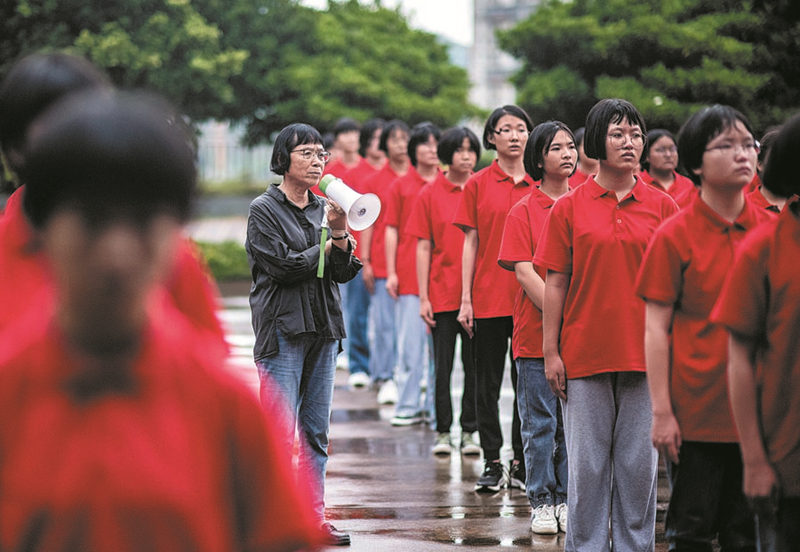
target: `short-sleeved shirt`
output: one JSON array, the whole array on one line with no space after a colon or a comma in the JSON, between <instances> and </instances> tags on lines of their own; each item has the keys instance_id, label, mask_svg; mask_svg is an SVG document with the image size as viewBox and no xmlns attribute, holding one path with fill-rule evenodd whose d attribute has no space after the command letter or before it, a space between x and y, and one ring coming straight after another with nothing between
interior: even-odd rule
<instances>
[{"instance_id":1,"label":"short-sleeved shirt","mask_svg":"<svg viewBox=\"0 0 800 552\"><path fill-rule=\"evenodd\" d=\"M365 193L372 193L378 196L381 202L381 212L372 227L373 231L370 247L369 258L373 271L374 277L385 279L387 275L385 248L386 206L388 202L391 184L399 177L387 161L385 166L365 182Z\"/></svg>"},{"instance_id":2,"label":"short-sleeved shirt","mask_svg":"<svg viewBox=\"0 0 800 552\"><path fill-rule=\"evenodd\" d=\"M472 301L474 317L479 319L511 316L513 312L514 298L518 284L513 274L501 268L497 263L499 250L506 218L510 208L530 192L533 182L528 174L521 182L515 183L512 177L506 174L495 159L489 166L474 174L465 185L458 211L452 221L463 230L476 228L478 237L478 246L472 288Z\"/></svg>"},{"instance_id":3,"label":"short-sleeved shirt","mask_svg":"<svg viewBox=\"0 0 800 552\"><path fill-rule=\"evenodd\" d=\"M773 218L777 216L781 211L779 207L769 202L762 192L760 187L746 194L747 199L756 206L772 214Z\"/></svg>"},{"instance_id":4,"label":"short-sleeved shirt","mask_svg":"<svg viewBox=\"0 0 800 552\"><path fill-rule=\"evenodd\" d=\"M293 546L311 545L321 540L307 487L295 484L289 454L284 448L286 427L277 420L279 409L268 406L271 416L266 416L253 393L198 350L192 332L184 333L185 318L148 310L150 321L137 357L129 372L112 366L100 383L91 384L92 378L51 319L28 330L26 340L0 354L0 413L5 421L0 430L0 548L4 550L30 549L33 537L38 550L190 550L197 551L286 549Z\"/></svg>"},{"instance_id":5,"label":"short-sleeved shirt","mask_svg":"<svg viewBox=\"0 0 800 552\"><path fill-rule=\"evenodd\" d=\"M552 208L534 256L534 263L556 272L571 274L565 301L560 339L561 354L569 380L608 372L631 371L645 371L644 350L644 302L635 295L635 280L647 245L656 228L679 209L671 197L637 180L633 188L620 202L614 192L604 189L593 179L559 199Z\"/></svg>"},{"instance_id":6,"label":"short-sleeved shirt","mask_svg":"<svg viewBox=\"0 0 800 552\"><path fill-rule=\"evenodd\" d=\"M398 239L395 263L398 280L398 295L418 295L419 291L416 270L416 255L417 237L408 231L412 211L418 195L427 184L412 165L405 175L399 178L392 183L386 209L386 226L395 228L398 232ZM437 171L437 178L442 174Z\"/></svg>"},{"instance_id":7,"label":"short-sleeved shirt","mask_svg":"<svg viewBox=\"0 0 800 552\"><path fill-rule=\"evenodd\" d=\"M461 302L461 260L463 248L464 234L451 223L463 192L461 187L449 181L444 174L440 174L436 180L423 188L418 197L406 232L418 239L425 239L431 241L431 259L429 275L429 297L434 313L454 311L459 309Z\"/></svg>"},{"instance_id":8,"label":"short-sleeved shirt","mask_svg":"<svg viewBox=\"0 0 800 552\"><path fill-rule=\"evenodd\" d=\"M642 180L647 184L652 186L661 191L670 195L676 202L681 210L691 204L695 196L692 192L694 191L695 187L692 180L674 171L673 172L674 180L672 186L667 190L646 171L641 171L639 175Z\"/></svg>"},{"instance_id":9,"label":"short-sleeved shirt","mask_svg":"<svg viewBox=\"0 0 800 552\"><path fill-rule=\"evenodd\" d=\"M576 169L572 176L570 176L569 181L569 186L573 189L581 185L591 176L584 173L579 169Z\"/></svg>"},{"instance_id":10,"label":"short-sleeved shirt","mask_svg":"<svg viewBox=\"0 0 800 552\"><path fill-rule=\"evenodd\" d=\"M532 262L539 239L547 217L555 201L538 188L534 188L529 195L520 200L510 211L506 223L498 259L500 266L514 271L513 265L517 262ZM514 358L541 358L543 337L542 312L527 296L523 288L519 285L514 305L513 318L512 350ZM538 266L534 266L536 273L545 280L546 271Z\"/></svg>"},{"instance_id":11,"label":"short-sleeved shirt","mask_svg":"<svg viewBox=\"0 0 800 552\"><path fill-rule=\"evenodd\" d=\"M765 211L746 201L742 212L733 223L727 222L698 197L692 204L657 229L650 243L637 279L637 294L645 300L673 306L670 383L670 393L673 409L684 439L693 441L716 442L738 442L738 437L730 410L726 373L728 338L725 329L711 322L710 315L720 289L732 265L736 248L748 232L770 217Z\"/></svg>"},{"instance_id":12,"label":"short-sleeved shirt","mask_svg":"<svg viewBox=\"0 0 800 552\"><path fill-rule=\"evenodd\" d=\"M800 280L797 276L798 259L800 255L800 219L796 204L784 209L778 217L761 225L748 235L739 248L736 259L712 313L712 320L756 343L755 374L757 413L769 460L776 469L783 496L800 498L800 349Z\"/></svg>"}]
</instances>

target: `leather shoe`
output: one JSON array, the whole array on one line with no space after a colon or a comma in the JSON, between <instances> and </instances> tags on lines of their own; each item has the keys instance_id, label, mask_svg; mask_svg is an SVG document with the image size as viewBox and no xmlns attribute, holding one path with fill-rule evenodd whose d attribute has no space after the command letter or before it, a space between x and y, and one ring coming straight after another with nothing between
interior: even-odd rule
<instances>
[{"instance_id":1,"label":"leather shoe","mask_svg":"<svg viewBox=\"0 0 800 552\"><path fill-rule=\"evenodd\" d=\"M351 543L350 534L337 530L330 522L326 522L322 524L322 530L325 536L325 544L335 546L349 546Z\"/></svg>"}]
</instances>

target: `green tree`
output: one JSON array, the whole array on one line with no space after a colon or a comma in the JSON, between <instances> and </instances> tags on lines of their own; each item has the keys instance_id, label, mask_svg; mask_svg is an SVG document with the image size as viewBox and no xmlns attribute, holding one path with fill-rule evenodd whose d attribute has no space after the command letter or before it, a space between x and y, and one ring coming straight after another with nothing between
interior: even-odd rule
<instances>
[{"instance_id":1,"label":"green tree","mask_svg":"<svg viewBox=\"0 0 800 552\"><path fill-rule=\"evenodd\" d=\"M645 0L641 2L622 0L575 0L571 2L548 0L526 20L509 30L498 33L500 45L522 61L522 68L512 79L518 90L518 100L536 119L559 118L575 127L583 125L588 109L601 97L623 97L633 102L642 112L649 127L678 128L691 113L701 106L713 103L729 104L743 111L759 130L780 122L800 106L800 76L796 54L800 49L800 18L789 0Z\"/></svg>"},{"instance_id":2,"label":"green tree","mask_svg":"<svg viewBox=\"0 0 800 552\"><path fill-rule=\"evenodd\" d=\"M223 114L225 106L234 103L234 90L228 80L241 72L248 52L234 47L222 48L220 39L222 31L203 16L189 0L128 0L124 2L88 2L77 0L10 0L0 6L0 76L4 75L12 62L21 55L40 50L69 49L83 54L108 72L116 84L128 88L146 88L164 94L183 109L189 116L201 118Z\"/></svg>"}]
</instances>

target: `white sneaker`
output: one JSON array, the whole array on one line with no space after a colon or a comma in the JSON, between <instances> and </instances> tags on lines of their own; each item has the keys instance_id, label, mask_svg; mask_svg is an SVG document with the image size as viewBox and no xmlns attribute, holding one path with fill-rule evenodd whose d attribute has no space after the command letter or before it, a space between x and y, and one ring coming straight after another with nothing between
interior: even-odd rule
<instances>
[{"instance_id":1,"label":"white sneaker","mask_svg":"<svg viewBox=\"0 0 800 552\"><path fill-rule=\"evenodd\" d=\"M562 503L555 506L554 512L558 522L559 530L562 532L566 533L567 529L568 512L568 508L566 503Z\"/></svg>"},{"instance_id":2,"label":"white sneaker","mask_svg":"<svg viewBox=\"0 0 800 552\"><path fill-rule=\"evenodd\" d=\"M432 449L433 455L450 455L452 446L451 438L449 433L440 433L437 437L435 444Z\"/></svg>"},{"instance_id":3,"label":"white sneaker","mask_svg":"<svg viewBox=\"0 0 800 552\"><path fill-rule=\"evenodd\" d=\"M553 505L543 505L534 509L533 516L531 523L531 532L538 534L546 534L550 535L558 533L558 523L555 516Z\"/></svg>"},{"instance_id":4,"label":"white sneaker","mask_svg":"<svg viewBox=\"0 0 800 552\"><path fill-rule=\"evenodd\" d=\"M364 372L355 372L350 374L348 378L348 386L352 389L362 389L368 386L371 381L369 376Z\"/></svg>"},{"instance_id":5,"label":"white sneaker","mask_svg":"<svg viewBox=\"0 0 800 552\"><path fill-rule=\"evenodd\" d=\"M468 433L462 433L461 440L461 450L462 454L467 455L479 455L481 452L481 448L478 442L475 437L476 433L475 434L466 432Z\"/></svg>"},{"instance_id":6,"label":"white sneaker","mask_svg":"<svg viewBox=\"0 0 800 552\"><path fill-rule=\"evenodd\" d=\"M396 384L393 380L387 380L381 384L377 396L377 400L378 404L383 405L396 404L398 399L398 392Z\"/></svg>"}]
</instances>

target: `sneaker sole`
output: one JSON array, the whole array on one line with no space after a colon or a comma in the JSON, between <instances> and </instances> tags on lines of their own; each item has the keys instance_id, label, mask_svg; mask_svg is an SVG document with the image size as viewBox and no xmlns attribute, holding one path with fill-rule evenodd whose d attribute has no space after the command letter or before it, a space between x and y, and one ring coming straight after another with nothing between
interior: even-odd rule
<instances>
[{"instance_id":1,"label":"sneaker sole","mask_svg":"<svg viewBox=\"0 0 800 552\"><path fill-rule=\"evenodd\" d=\"M392 426L399 427L403 427L420 424L423 420L420 418L416 418L414 419L392 419L390 423Z\"/></svg>"},{"instance_id":2,"label":"sneaker sole","mask_svg":"<svg viewBox=\"0 0 800 552\"><path fill-rule=\"evenodd\" d=\"M526 487L525 482L515 478L512 478L508 484L508 488L516 488L522 490L526 490Z\"/></svg>"},{"instance_id":3,"label":"sneaker sole","mask_svg":"<svg viewBox=\"0 0 800 552\"><path fill-rule=\"evenodd\" d=\"M554 535L558 533L558 529L556 527L555 529L549 528L543 528L535 529L531 526L531 530L534 534L545 535Z\"/></svg>"},{"instance_id":4,"label":"sneaker sole","mask_svg":"<svg viewBox=\"0 0 800 552\"><path fill-rule=\"evenodd\" d=\"M475 492L482 493L495 493L499 492L502 487L502 484L498 484L497 486L488 486L476 484L474 490Z\"/></svg>"},{"instance_id":5,"label":"sneaker sole","mask_svg":"<svg viewBox=\"0 0 800 552\"><path fill-rule=\"evenodd\" d=\"M451 452L450 447L447 447L444 445L439 448L435 446L432 451L434 455L440 456L451 455Z\"/></svg>"},{"instance_id":6,"label":"sneaker sole","mask_svg":"<svg viewBox=\"0 0 800 552\"><path fill-rule=\"evenodd\" d=\"M465 455L480 455L481 451L480 447L476 446L469 446L461 449L461 453Z\"/></svg>"}]
</instances>

